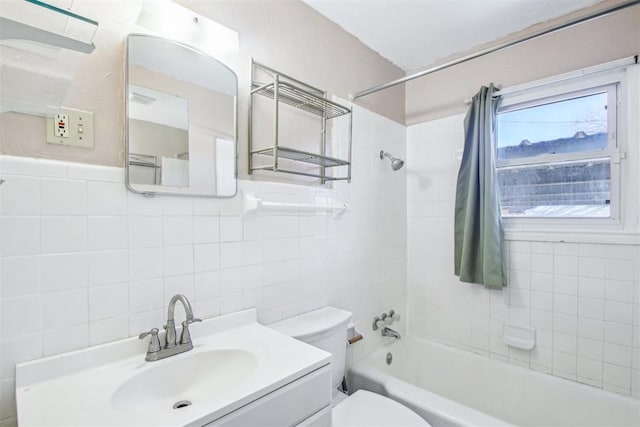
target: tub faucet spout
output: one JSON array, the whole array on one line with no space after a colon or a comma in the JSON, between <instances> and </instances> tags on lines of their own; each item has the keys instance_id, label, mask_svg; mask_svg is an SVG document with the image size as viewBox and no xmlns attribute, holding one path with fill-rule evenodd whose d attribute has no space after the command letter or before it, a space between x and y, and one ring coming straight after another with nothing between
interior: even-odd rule
<instances>
[{"instance_id":1,"label":"tub faucet spout","mask_svg":"<svg viewBox=\"0 0 640 427\"><path fill-rule=\"evenodd\" d=\"M397 332L391 328L384 326L381 331L381 335L387 337L392 337L398 339L402 338L401 337L401 335Z\"/></svg>"}]
</instances>

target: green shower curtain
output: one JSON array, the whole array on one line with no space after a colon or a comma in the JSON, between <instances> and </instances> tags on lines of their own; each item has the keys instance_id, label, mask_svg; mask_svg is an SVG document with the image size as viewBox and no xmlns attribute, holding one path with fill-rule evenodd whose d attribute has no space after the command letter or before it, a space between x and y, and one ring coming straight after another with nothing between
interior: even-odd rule
<instances>
[{"instance_id":1,"label":"green shower curtain","mask_svg":"<svg viewBox=\"0 0 640 427\"><path fill-rule=\"evenodd\" d=\"M474 97L464 122L465 137L464 150L457 180L455 211L454 244L455 260L455 274L464 282L481 284L490 289L502 289L507 283L502 254L503 238L503 230L500 213L497 177L494 165L494 154L492 141L497 104L493 97L494 87L491 83L488 87L482 87Z\"/></svg>"}]
</instances>

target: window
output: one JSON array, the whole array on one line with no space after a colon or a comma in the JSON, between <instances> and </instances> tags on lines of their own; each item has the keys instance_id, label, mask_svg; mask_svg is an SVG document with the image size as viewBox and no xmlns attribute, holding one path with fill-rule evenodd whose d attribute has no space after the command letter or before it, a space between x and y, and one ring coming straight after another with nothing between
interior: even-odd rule
<instances>
[{"instance_id":1,"label":"window","mask_svg":"<svg viewBox=\"0 0 640 427\"><path fill-rule=\"evenodd\" d=\"M609 84L516 103L504 102L497 114L495 139L496 163L503 217L532 218L599 218L616 219L618 215L618 189L619 171L616 136L617 84Z\"/></svg>"}]
</instances>

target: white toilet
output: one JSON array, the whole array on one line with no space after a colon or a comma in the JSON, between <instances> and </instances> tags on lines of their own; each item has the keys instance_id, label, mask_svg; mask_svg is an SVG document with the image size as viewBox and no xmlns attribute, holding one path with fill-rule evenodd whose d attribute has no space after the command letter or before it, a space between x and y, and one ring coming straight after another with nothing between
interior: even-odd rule
<instances>
[{"instance_id":1,"label":"white toilet","mask_svg":"<svg viewBox=\"0 0 640 427\"><path fill-rule=\"evenodd\" d=\"M333 396L332 425L337 427L348 426L430 426L427 422L414 412L401 404L381 395L364 390L359 390L348 397L338 390L346 371L346 357L348 324L352 314L346 311L330 307L326 307L269 325L271 328L328 352L332 353L332 374Z\"/></svg>"}]
</instances>

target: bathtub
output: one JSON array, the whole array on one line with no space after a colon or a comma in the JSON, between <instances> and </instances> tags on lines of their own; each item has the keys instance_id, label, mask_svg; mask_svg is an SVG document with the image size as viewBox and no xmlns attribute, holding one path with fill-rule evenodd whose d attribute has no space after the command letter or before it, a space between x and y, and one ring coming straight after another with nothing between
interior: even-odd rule
<instances>
[{"instance_id":1,"label":"bathtub","mask_svg":"<svg viewBox=\"0 0 640 427\"><path fill-rule=\"evenodd\" d=\"M378 350L364 360L354 364L349 371L349 388L351 392L360 389L376 392L394 399L415 411L435 427L486 426L640 426L640 401L635 399L509 364L448 346L404 335L401 340ZM386 353L392 354L392 364L386 365Z\"/></svg>"}]
</instances>

